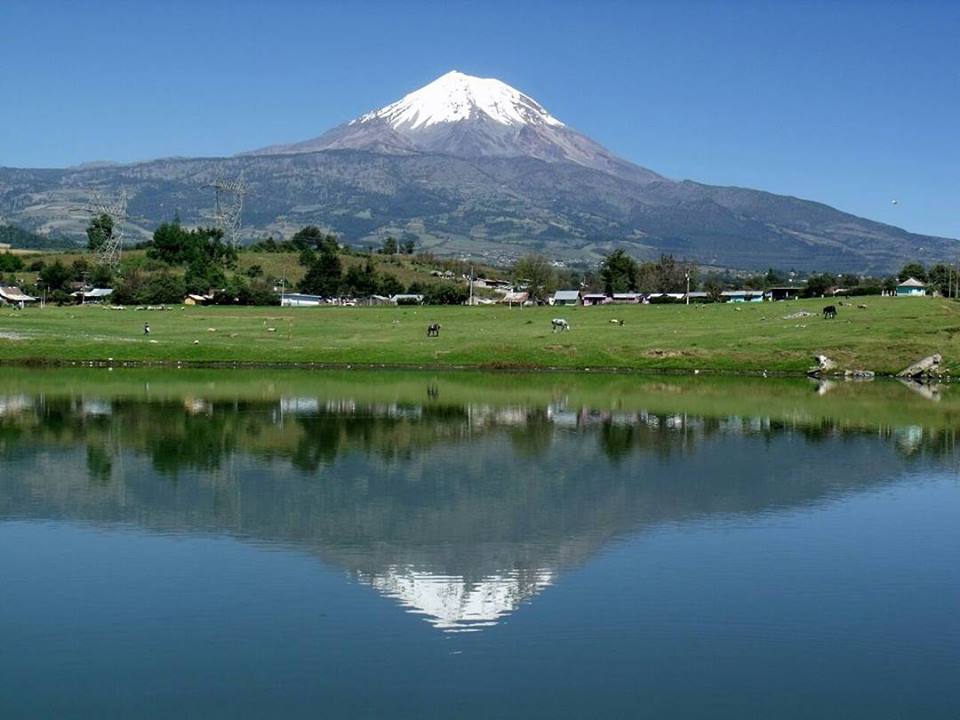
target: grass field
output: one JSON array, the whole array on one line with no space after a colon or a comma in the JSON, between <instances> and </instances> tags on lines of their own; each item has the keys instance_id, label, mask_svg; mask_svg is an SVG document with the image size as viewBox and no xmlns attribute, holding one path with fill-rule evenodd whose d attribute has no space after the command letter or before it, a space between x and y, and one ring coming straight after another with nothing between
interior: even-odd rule
<instances>
[{"instance_id":1,"label":"grass field","mask_svg":"<svg viewBox=\"0 0 960 720\"><path fill-rule=\"evenodd\" d=\"M803 373L812 363L812 354L823 353L837 360L841 369L867 369L891 375L921 357L939 351L952 374L960 369L960 304L937 298L870 298L862 299L865 309L846 303L835 320L822 320L818 315L785 319L800 311L816 313L827 303L822 300L756 304L689 306L665 305L557 308L449 307L305 308L179 307L164 311L115 310L98 306L29 308L22 311L0 309L0 360L17 362L128 361L275 363L432 367L671 370L728 373ZM570 332L551 333L550 319L564 316L571 324ZM439 338L426 338L426 326L435 321L444 326ZM152 327L149 338L142 333L145 321ZM621 318L623 326L609 322Z\"/></svg>"}]
</instances>

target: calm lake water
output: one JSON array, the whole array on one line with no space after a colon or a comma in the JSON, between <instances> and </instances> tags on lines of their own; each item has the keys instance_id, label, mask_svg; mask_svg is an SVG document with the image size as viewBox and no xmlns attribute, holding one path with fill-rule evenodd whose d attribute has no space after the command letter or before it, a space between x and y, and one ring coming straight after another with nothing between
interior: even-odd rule
<instances>
[{"instance_id":1,"label":"calm lake water","mask_svg":"<svg viewBox=\"0 0 960 720\"><path fill-rule=\"evenodd\" d=\"M453 375L3 370L0 387L0 717L277 718L960 718L960 461L956 446L960 388L933 390L891 383L816 385L807 382Z\"/></svg>"}]
</instances>

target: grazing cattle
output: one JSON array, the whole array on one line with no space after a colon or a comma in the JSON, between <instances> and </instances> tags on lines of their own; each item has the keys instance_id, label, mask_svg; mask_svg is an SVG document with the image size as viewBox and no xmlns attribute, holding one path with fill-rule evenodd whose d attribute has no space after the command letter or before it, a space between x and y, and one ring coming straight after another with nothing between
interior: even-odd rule
<instances>
[{"instance_id":1,"label":"grazing cattle","mask_svg":"<svg viewBox=\"0 0 960 720\"><path fill-rule=\"evenodd\" d=\"M427 337L439 337L439 333L442 326L438 323L433 323L428 326L427 331Z\"/></svg>"},{"instance_id":2,"label":"grazing cattle","mask_svg":"<svg viewBox=\"0 0 960 720\"><path fill-rule=\"evenodd\" d=\"M824 307L822 313L824 319L831 319L837 317L837 308L833 305L829 305Z\"/></svg>"},{"instance_id":3,"label":"grazing cattle","mask_svg":"<svg viewBox=\"0 0 960 720\"><path fill-rule=\"evenodd\" d=\"M552 324L552 328L553 332L561 331L566 331L570 330L570 325L565 319L561 318L555 318L551 320Z\"/></svg>"},{"instance_id":4,"label":"grazing cattle","mask_svg":"<svg viewBox=\"0 0 960 720\"><path fill-rule=\"evenodd\" d=\"M616 325L623 326L625 322L621 319L610 319L609 322Z\"/></svg>"}]
</instances>

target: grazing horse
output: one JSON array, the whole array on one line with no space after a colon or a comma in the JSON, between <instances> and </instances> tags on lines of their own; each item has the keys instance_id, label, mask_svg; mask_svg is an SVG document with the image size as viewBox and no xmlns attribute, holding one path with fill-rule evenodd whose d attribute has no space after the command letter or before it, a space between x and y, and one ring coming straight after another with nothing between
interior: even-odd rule
<instances>
[{"instance_id":1,"label":"grazing horse","mask_svg":"<svg viewBox=\"0 0 960 720\"><path fill-rule=\"evenodd\" d=\"M824 319L831 319L837 317L837 308L833 305L829 305L824 307L822 313Z\"/></svg>"},{"instance_id":2,"label":"grazing horse","mask_svg":"<svg viewBox=\"0 0 960 720\"><path fill-rule=\"evenodd\" d=\"M568 322L564 319L560 318L556 318L551 320L553 332L561 331L566 331L570 330L570 326Z\"/></svg>"},{"instance_id":3,"label":"grazing horse","mask_svg":"<svg viewBox=\"0 0 960 720\"><path fill-rule=\"evenodd\" d=\"M427 332L427 337L439 337L439 333L442 326L438 323L433 323L428 325Z\"/></svg>"}]
</instances>

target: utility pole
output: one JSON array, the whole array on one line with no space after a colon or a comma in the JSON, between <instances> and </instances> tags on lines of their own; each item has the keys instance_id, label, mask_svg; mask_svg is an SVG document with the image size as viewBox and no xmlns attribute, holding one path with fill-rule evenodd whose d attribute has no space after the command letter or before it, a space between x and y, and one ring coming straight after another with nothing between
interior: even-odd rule
<instances>
[{"instance_id":1,"label":"utility pole","mask_svg":"<svg viewBox=\"0 0 960 720\"><path fill-rule=\"evenodd\" d=\"M685 275L686 279L686 305L690 305L690 274L688 270Z\"/></svg>"},{"instance_id":2,"label":"utility pole","mask_svg":"<svg viewBox=\"0 0 960 720\"><path fill-rule=\"evenodd\" d=\"M474 268L472 264L470 267L469 290L469 305L473 307L474 301L473 287L474 275Z\"/></svg>"}]
</instances>

